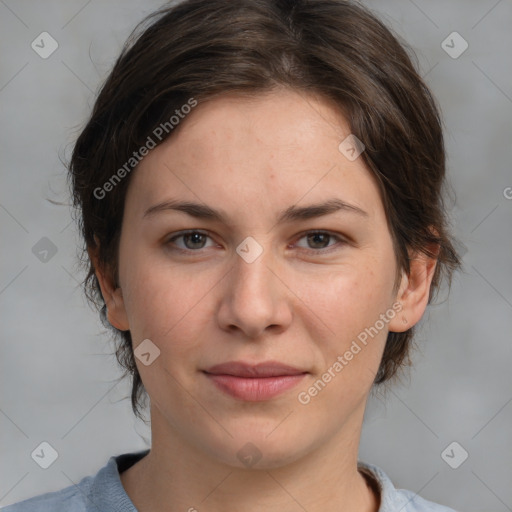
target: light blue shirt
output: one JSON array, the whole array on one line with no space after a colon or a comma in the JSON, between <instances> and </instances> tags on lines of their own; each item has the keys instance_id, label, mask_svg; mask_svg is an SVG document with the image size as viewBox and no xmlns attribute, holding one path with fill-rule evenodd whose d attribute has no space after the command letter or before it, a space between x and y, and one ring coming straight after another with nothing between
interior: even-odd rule
<instances>
[{"instance_id":1,"label":"light blue shirt","mask_svg":"<svg viewBox=\"0 0 512 512\"><path fill-rule=\"evenodd\" d=\"M120 479L120 473L127 469L149 453L149 449L141 451L111 457L108 462L96 475L83 478L77 485L73 485L58 491L47 493L1 508L1 512L137 512L136 508L125 491ZM455 512L454 510L423 499L416 494L410 491L395 489L391 481L381 469L373 465L358 463L361 467L371 472L380 487L381 501L379 512Z\"/></svg>"}]
</instances>

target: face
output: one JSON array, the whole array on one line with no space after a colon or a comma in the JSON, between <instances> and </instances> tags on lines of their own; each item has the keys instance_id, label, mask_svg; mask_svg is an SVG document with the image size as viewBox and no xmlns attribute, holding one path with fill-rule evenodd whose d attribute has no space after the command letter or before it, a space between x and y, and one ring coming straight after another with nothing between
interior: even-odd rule
<instances>
[{"instance_id":1,"label":"face","mask_svg":"<svg viewBox=\"0 0 512 512\"><path fill-rule=\"evenodd\" d=\"M153 429L179 439L204 454L234 466L243 466L239 451L250 441L262 456L260 466L270 467L294 460L347 435L357 438L367 397L380 362L388 330L404 330L396 304L398 293L393 293L396 265L392 242L378 188L361 158L351 161L337 147L351 132L342 115L324 100L283 89L254 99L235 95L219 97L197 106L173 135L144 158L133 175L127 194L119 251L119 288L109 292L105 279L101 278L111 323L121 330L130 329L135 351L144 339L147 365L137 358L137 366L151 401Z\"/></svg>"}]
</instances>

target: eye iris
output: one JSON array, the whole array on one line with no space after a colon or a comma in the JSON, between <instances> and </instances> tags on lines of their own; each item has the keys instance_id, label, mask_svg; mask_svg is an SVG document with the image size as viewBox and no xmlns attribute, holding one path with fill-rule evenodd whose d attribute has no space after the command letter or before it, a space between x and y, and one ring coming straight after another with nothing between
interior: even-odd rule
<instances>
[{"instance_id":1,"label":"eye iris","mask_svg":"<svg viewBox=\"0 0 512 512\"><path fill-rule=\"evenodd\" d=\"M205 241L205 235L201 233L191 233L183 235L184 242L188 249L196 249L204 247ZM308 244L314 248L324 248L328 246L330 238L330 234L320 233L313 233L307 235Z\"/></svg>"},{"instance_id":2,"label":"eye iris","mask_svg":"<svg viewBox=\"0 0 512 512\"><path fill-rule=\"evenodd\" d=\"M187 248L192 249L202 248L204 246L205 240L205 235L204 235L200 233L189 233L191 234L187 234L183 235L184 240L187 247ZM192 244L189 244L186 242L190 240L192 240Z\"/></svg>"},{"instance_id":3,"label":"eye iris","mask_svg":"<svg viewBox=\"0 0 512 512\"><path fill-rule=\"evenodd\" d=\"M314 233L307 236L308 240L308 244L314 248L323 248L328 246L328 244L330 236L329 234L321 233Z\"/></svg>"}]
</instances>

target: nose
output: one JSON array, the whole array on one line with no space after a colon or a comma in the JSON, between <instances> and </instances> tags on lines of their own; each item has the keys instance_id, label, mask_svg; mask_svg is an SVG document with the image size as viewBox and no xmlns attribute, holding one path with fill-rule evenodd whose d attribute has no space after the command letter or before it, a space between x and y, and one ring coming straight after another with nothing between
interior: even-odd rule
<instances>
[{"instance_id":1,"label":"nose","mask_svg":"<svg viewBox=\"0 0 512 512\"><path fill-rule=\"evenodd\" d=\"M264 250L257 260L249 263L237 254L234 255L233 267L226 277L222 291L222 297L218 313L218 322L221 328L226 331L243 333L247 338L255 339L267 332L279 333L287 329L292 319L292 313L290 292L280 278L278 272L273 267L270 255Z\"/></svg>"}]
</instances>

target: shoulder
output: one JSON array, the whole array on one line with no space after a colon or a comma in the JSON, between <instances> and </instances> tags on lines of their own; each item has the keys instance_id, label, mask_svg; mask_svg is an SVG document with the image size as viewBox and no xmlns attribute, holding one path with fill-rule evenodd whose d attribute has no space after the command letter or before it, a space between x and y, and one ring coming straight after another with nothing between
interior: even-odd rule
<instances>
[{"instance_id":1,"label":"shoulder","mask_svg":"<svg viewBox=\"0 0 512 512\"><path fill-rule=\"evenodd\" d=\"M86 499L82 492L87 485L87 481L93 477L87 477L76 486L73 485L58 491L45 493L5 507L1 508L0 512L87 512Z\"/></svg>"},{"instance_id":2,"label":"shoulder","mask_svg":"<svg viewBox=\"0 0 512 512\"><path fill-rule=\"evenodd\" d=\"M422 498L415 493L411 491L399 489L396 492L400 499L404 504L403 512L455 512L453 509L427 500Z\"/></svg>"},{"instance_id":3,"label":"shoulder","mask_svg":"<svg viewBox=\"0 0 512 512\"><path fill-rule=\"evenodd\" d=\"M380 491L381 499L381 504L378 512L395 512L399 510L402 512L455 512L454 510L445 506L432 502L420 497L418 494L408 490L400 489L396 489L388 476L379 467L365 463L359 462L359 468L364 474L368 475L374 479Z\"/></svg>"},{"instance_id":4,"label":"shoulder","mask_svg":"<svg viewBox=\"0 0 512 512\"><path fill-rule=\"evenodd\" d=\"M77 484L71 485L61 490L42 494L8 506L0 508L0 512L95 512L107 510L114 512L136 512L135 507L126 493L120 479L120 472L129 467L147 454L149 450L138 451L110 457L106 465L99 470L94 476L86 476Z\"/></svg>"}]
</instances>

